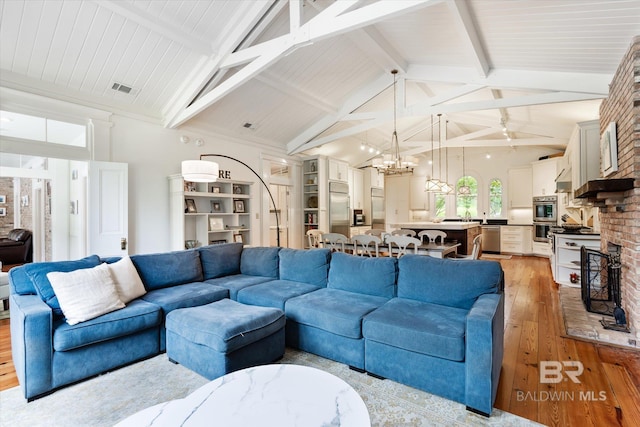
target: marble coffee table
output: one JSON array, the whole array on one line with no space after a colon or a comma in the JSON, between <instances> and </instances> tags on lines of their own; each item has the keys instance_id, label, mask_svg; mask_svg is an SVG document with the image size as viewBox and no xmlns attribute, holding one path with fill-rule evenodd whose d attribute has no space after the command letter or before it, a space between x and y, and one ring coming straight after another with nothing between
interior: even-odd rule
<instances>
[{"instance_id":1,"label":"marble coffee table","mask_svg":"<svg viewBox=\"0 0 640 427\"><path fill-rule=\"evenodd\" d=\"M210 382L183 399L166 402L143 410L118 423L116 427L167 426L208 426L217 425L230 427L267 426L344 426L370 427L370 418L364 402L354 389L341 379L321 370L305 366L282 364L274 364L249 368L231 373Z\"/></svg>"}]
</instances>

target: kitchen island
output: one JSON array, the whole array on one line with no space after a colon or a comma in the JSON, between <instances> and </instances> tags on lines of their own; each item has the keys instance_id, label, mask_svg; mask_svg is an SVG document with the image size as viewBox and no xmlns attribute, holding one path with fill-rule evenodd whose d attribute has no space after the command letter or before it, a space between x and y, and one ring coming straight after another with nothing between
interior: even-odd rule
<instances>
[{"instance_id":1,"label":"kitchen island","mask_svg":"<svg viewBox=\"0 0 640 427\"><path fill-rule=\"evenodd\" d=\"M458 253L467 255L472 253L473 244L473 240L477 235L481 234L481 224L475 221L465 222L451 221L453 222L415 222L393 223L389 225L393 228L400 228L413 230L418 233L423 230L440 230L446 232L447 236L446 240L456 240L461 244L458 249Z\"/></svg>"}]
</instances>

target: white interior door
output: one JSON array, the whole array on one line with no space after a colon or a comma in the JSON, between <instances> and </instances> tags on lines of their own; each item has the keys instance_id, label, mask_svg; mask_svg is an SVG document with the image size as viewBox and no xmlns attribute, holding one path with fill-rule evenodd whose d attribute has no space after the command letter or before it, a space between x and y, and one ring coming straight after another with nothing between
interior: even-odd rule
<instances>
[{"instance_id":1,"label":"white interior door","mask_svg":"<svg viewBox=\"0 0 640 427\"><path fill-rule=\"evenodd\" d=\"M88 198L87 208L88 212L88 253L103 256L122 256L128 254L128 165L124 163L101 162L89 161Z\"/></svg>"}]
</instances>

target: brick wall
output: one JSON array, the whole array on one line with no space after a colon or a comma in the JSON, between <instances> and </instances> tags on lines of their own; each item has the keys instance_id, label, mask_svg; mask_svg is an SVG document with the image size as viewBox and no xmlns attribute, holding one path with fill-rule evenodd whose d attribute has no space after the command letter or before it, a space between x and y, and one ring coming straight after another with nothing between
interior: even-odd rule
<instances>
[{"instance_id":1,"label":"brick wall","mask_svg":"<svg viewBox=\"0 0 640 427\"><path fill-rule=\"evenodd\" d=\"M621 256L622 266L621 275L622 305L626 312L629 325L636 337L640 339L640 36L635 36L628 51L622 60L610 85L608 98L600 105L600 129L602 134L611 121L616 123L618 151L618 170L606 178L634 178L634 189L625 192L622 200L606 200L607 205L600 208L602 250L606 252L608 242L622 246Z\"/></svg>"},{"instance_id":2,"label":"brick wall","mask_svg":"<svg viewBox=\"0 0 640 427\"><path fill-rule=\"evenodd\" d=\"M5 216L0 216L0 236L6 236L10 230L14 229L14 182L13 178L2 177L4 178L0 178L0 195L5 196L5 204L0 203L0 208L5 208Z\"/></svg>"}]
</instances>

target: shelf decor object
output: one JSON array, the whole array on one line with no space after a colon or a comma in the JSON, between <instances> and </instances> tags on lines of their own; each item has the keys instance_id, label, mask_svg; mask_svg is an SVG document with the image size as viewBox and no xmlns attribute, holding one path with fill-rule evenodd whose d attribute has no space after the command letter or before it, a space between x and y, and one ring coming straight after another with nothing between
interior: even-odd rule
<instances>
[{"instance_id":1,"label":"shelf decor object","mask_svg":"<svg viewBox=\"0 0 640 427\"><path fill-rule=\"evenodd\" d=\"M213 182L217 181L219 172L219 165L215 162L203 160L203 157L219 157L229 159L241 164L250 170L259 180L267 191L275 210L277 247L280 247L280 233L279 216L274 198L268 186L256 171L244 162L233 157L221 154L201 154L199 160L188 160L182 161L182 175L185 180L197 182ZM244 201L242 204L242 212L244 212Z\"/></svg>"}]
</instances>

